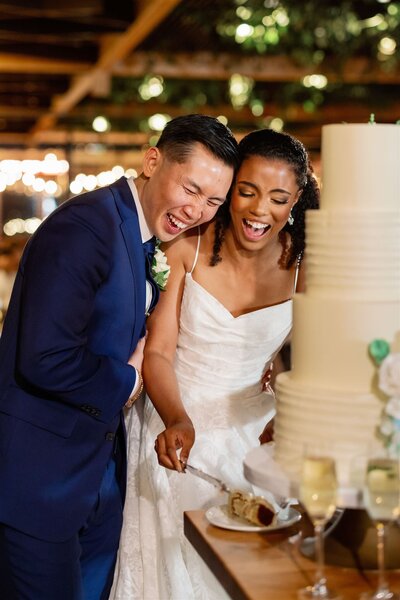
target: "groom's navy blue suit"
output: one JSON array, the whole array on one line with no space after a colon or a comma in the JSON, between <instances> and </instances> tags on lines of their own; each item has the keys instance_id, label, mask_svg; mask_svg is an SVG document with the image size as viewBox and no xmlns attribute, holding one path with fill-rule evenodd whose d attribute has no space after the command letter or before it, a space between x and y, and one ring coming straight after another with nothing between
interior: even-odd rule
<instances>
[{"instance_id":1,"label":"groom's navy blue suit","mask_svg":"<svg viewBox=\"0 0 400 600\"><path fill-rule=\"evenodd\" d=\"M137 213L129 185L124 178L112 185L77 197L65 203L47 218L28 243L21 261L0 342L0 523L13 530L58 546L86 527L92 511L99 502L98 495L115 451L116 441L121 431L121 410L135 386L136 372L127 362L145 329L145 262ZM124 463L121 470L121 489L124 494Z\"/></svg>"}]
</instances>

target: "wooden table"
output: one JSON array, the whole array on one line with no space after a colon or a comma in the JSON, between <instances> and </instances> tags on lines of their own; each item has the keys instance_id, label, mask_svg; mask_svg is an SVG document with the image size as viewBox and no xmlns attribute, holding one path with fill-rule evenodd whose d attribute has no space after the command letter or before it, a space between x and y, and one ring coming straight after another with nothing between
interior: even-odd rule
<instances>
[{"instance_id":1,"label":"wooden table","mask_svg":"<svg viewBox=\"0 0 400 600\"><path fill-rule=\"evenodd\" d=\"M315 563L301 555L295 542L288 540L300 530L298 525L281 532L261 533L250 533L225 530L209 524L203 511L190 511L184 513L184 527L185 535L233 600L297 600L297 590L313 582L315 570ZM336 591L340 590L343 600L358 600L361 593L375 588L377 581L376 573L369 571L364 576L355 569L332 566L326 566L327 578ZM400 571L388 571L388 580L396 591L400 591Z\"/></svg>"}]
</instances>

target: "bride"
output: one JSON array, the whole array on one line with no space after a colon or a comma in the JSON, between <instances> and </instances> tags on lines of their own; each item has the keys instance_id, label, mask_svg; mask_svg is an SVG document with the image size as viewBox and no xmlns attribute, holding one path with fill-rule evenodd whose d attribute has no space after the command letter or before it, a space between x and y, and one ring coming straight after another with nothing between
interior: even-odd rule
<instances>
[{"instance_id":1,"label":"bride","mask_svg":"<svg viewBox=\"0 0 400 600\"><path fill-rule=\"evenodd\" d=\"M250 133L239 143L240 163L230 194L230 202L221 208L215 221L165 246L171 270L167 288L147 323L149 332L145 350L144 374L148 398L127 416L128 452L128 486L120 548L111 598L117 600L218 600L227 596L186 539L183 532L183 510L202 509L226 502L226 498L208 483L184 471L183 464L190 458L191 464L223 480L232 488L252 489L241 473L245 453L255 446L265 426L274 416L274 394L263 391L263 377L291 331L293 293L302 289L305 211L318 205L318 189L304 146L292 136L266 129ZM186 193L197 195L195 186Z\"/></svg>"}]
</instances>

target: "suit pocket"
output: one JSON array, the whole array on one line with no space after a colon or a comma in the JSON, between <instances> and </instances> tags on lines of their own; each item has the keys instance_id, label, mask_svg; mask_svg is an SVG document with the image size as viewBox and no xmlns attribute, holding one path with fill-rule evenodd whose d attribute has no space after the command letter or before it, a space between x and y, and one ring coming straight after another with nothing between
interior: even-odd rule
<instances>
[{"instance_id":1,"label":"suit pocket","mask_svg":"<svg viewBox=\"0 0 400 600\"><path fill-rule=\"evenodd\" d=\"M65 438L69 438L78 418L78 410L54 400L45 399L32 395L17 387L9 387L0 399L0 412L14 417L31 424L36 427L46 430Z\"/></svg>"}]
</instances>

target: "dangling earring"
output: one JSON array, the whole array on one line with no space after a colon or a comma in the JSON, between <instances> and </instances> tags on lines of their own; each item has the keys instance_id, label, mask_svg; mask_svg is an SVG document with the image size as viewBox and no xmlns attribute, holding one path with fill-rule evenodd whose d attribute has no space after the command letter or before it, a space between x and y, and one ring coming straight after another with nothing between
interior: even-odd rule
<instances>
[{"instance_id":1,"label":"dangling earring","mask_svg":"<svg viewBox=\"0 0 400 600\"><path fill-rule=\"evenodd\" d=\"M291 210L288 218L288 222L290 226L292 226L294 222L294 218L292 214L292 212Z\"/></svg>"}]
</instances>

